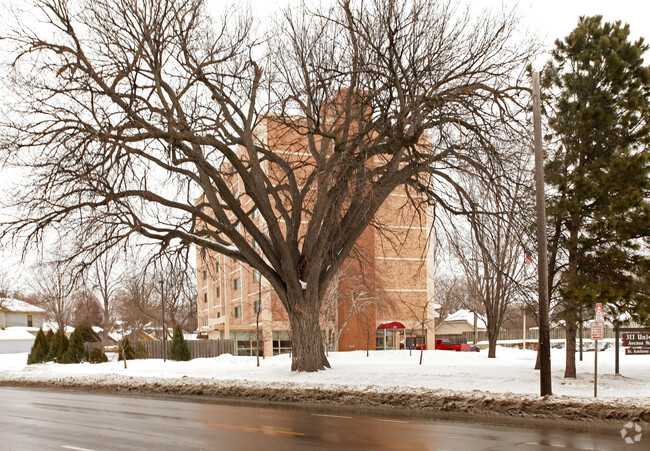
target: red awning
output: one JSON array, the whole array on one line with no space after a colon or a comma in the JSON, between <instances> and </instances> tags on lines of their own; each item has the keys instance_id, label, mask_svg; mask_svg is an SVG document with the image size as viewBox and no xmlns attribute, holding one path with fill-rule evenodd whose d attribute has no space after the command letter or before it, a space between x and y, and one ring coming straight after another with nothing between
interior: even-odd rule
<instances>
[{"instance_id":1,"label":"red awning","mask_svg":"<svg viewBox=\"0 0 650 451\"><path fill-rule=\"evenodd\" d=\"M402 323L395 321L392 322L384 323L378 326L378 329L406 329L406 328Z\"/></svg>"}]
</instances>

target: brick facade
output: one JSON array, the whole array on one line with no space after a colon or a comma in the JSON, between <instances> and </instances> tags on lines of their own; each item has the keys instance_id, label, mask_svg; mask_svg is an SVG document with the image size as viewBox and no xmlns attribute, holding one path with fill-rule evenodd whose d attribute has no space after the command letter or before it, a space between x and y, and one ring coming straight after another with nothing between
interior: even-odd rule
<instances>
[{"instance_id":1,"label":"brick facade","mask_svg":"<svg viewBox=\"0 0 650 451\"><path fill-rule=\"evenodd\" d=\"M433 266L433 249L428 245L432 226L431 217L426 211L416 211L408 202L404 191L396 190L386 201L375 217L376 224L367 228L358 241L353 255L349 256L344 265L346 277L342 278L337 314L340 324L350 310L351 301L348 294L358 292L361 283L364 299L371 300L361 314L351 315L341 334L338 350L345 351L383 348L387 342L389 348L398 348L404 337L404 331L377 329L381 324L396 321L405 325L409 337L419 335L424 324L427 343L434 339ZM244 355L254 353L258 337L265 356L289 351L290 333L286 314L277 295L273 292L269 284L247 265L205 249L197 249L198 302L198 323L200 335L209 338L232 338L236 340L236 353ZM292 132L267 119L260 128L260 137L277 153L292 161L309 157L296 143L301 141ZM240 202L247 202L243 188L237 177L233 175L232 190L241 194ZM261 217L252 216L255 221L262 221ZM269 175L273 175L273 169L268 167Z\"/></svg>"}]
</instances>

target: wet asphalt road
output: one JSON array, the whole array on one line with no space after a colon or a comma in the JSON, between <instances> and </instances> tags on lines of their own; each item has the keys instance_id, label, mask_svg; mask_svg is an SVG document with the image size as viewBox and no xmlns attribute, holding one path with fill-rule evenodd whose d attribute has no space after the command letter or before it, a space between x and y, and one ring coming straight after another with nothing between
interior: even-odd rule
<instances>
[{"instance_id":1,"label":"wet asphalt road","mask_svg":"<svg viewBox=\"0 0 650 451\"><path fill-rule=\"evenodd\" d=\"M167 399L79 392L0 387L0 450L304 450L319 449L482 450L592 449L596 450L649 449L643 442L628 447L617 433L572 432L557 427L550 429L531 429L450 421L413 419L358 413L333 414L323 410L313 409L221 404L215 401Z\"/></svg>"}]
</instances>

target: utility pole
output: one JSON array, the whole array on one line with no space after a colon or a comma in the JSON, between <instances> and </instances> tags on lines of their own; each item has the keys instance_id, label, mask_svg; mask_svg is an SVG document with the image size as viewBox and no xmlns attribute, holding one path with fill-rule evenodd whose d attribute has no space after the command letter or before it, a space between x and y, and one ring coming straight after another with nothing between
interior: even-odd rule
<instances>
[{"instance_id":1,"label":"utility pole","mask_svg":"<svg viewBox=\"0 0 650 451\"><path fill-rule=\"evenodd\" d=\"M166 362L166 340L165 317L165 301L164 297L163 286L164 282L161 277L160 284L161 301L162 307L162 343L163 357L163 361Z\"/></svg>"},{"instance_id":2,"label":"utility pole","mask_svg":"<svg viewBox=\"0 0 650 451\"><path fill-rule=\"evenodd\" d=\"M260 325L259 323L262 306L261 290L262 286L261 281L261 272L259 272L258 283L258 306L256 312L256 340L257 350L256 354L257 366L260 367L260 358L259 360L260 354Z\"/></svg>"},{"instance_id":3,"label":"utility pole","mask_svg":"<svg viewBox=\"0 0 650 451\"><path fill-rule=\"evenodd\" d=\"M540 80L539 72L533 72L532 77L532 87L534 138L535 162L536 197L538 259L539 323L540 382L540 396L552 395L551 376L549 320L549 304L548 281L546 225L543 155L542 146L541 113Z\"/></svg>"}]
</instances>

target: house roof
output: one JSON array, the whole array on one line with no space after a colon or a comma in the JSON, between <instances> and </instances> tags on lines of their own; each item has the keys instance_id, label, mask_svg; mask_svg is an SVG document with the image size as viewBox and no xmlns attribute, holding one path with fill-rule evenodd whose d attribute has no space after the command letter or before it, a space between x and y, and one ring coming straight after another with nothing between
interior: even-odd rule
<instances>
[{"instance_id":1,"label":"house roof","mask_svg":"<svg viewBox=\"0 0 650 451\"><path fill-rule=\"evenodd\" d=\"M45 313L45 310L39 307L17 299L11 298L0 298L0 310L11 312L20 313Z\"/></svg>"},{"instance_id":2,"label":"house roof","mask_svg":"<svg viewBox=\"0 0 650 451\"><path fill-rule=\"evenodd\" d=\"M455 322L465 322L473 327L474 321L474 314L472 311L465 309L460 309L443 320L441 324ZM477 329L486 329L486 324L483 318L479 314L477 320Z\"/></svg>"},{"instance_id":3,"label":"house roof","mask_svg":"<svg viewBox=\"0 0 650 451\"><path fill-rule=\"evenodd\" d=\"M12 341L17 340L21 341L26 340L33 340L36 338L32 334L25 330L17 329L9 329L5 330L0 330L0 341Z\"/></svg>"},{"instance_id":4,"label":"house roof","mask_svg":"<svg viewBox=\"0 0 650 451\"><path fill-rule=\"evenodd\" d=\"M42 327L44 332L51 330L54 332L58 332L58 325L56 322L52 321L45 321ZM70 326L71 325L66 325L65 328L65 334L72 334L74 331L74 327Z\"/></svg>"}]
</instances>

